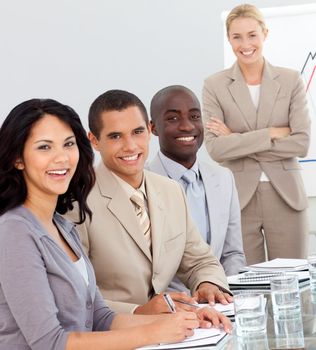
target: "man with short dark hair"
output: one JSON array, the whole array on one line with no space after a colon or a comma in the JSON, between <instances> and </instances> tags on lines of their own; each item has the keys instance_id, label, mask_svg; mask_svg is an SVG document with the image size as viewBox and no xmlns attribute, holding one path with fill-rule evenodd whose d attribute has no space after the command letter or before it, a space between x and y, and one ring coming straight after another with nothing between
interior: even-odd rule
<instances>
[{"instance_id":1,"label":"man with short dark hair","mask_svg":"<svg viewBox=\"0 0 316 350\"><path fill-rule=\"evenodd\" d=\"M135 95L121 90L111 90L101 95L92 103L89 114L89 137L95 150L100 152L102 160L96 170L96 184L88 198L88 204L93 214L92 221L87 221L78 228L82 239L95 270L98 285L109 306L117 311L151 314L169 311L161 293L166 290L175 273L191 291L198 301L219 302L226 303L231 300L225 275L218 261L211 253L209 247L201 238L188 213L185 195L180 185L171 180L143 169L148 153L150 134L150 127L145 107ZM180 293L171 293L173 299L192 303L195 299ZM193 309L189 306L176 302L176 308Z\"/></svg>"},{"instance_id":2,"label":"man with short dark hair","mask_svg":"<svg viewBox=\"0 0 316 350\"><path fill-rule=\"evenodd\" d=\"M186 87L177 85L167 87L157 92L151 102L151 119L152 133L159 137L160 150L154 159L148 164L147 168L161 175L167 176L179 182L186 192L191 215L203 238L211 247L213 253L223 265L226 275L237 274L240 268L245 265L245 259L242 242L239 201L232 173L226 168L216 165L212 165L197 160L197 153L203 142L203 126L201 116L200 104L194 93ZM183 290L183 285L175 282L170 286L174 289Z\"/></svg>"}]
</instances>

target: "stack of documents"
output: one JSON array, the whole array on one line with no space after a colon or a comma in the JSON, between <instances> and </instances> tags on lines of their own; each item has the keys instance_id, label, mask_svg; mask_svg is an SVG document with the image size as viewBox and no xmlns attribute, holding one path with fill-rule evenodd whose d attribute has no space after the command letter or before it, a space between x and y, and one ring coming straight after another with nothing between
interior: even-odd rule
<instances>
[{"instance_id":1,"label":"stack of documents","mask_svg":"<svg viewBox=\"0 0 316 350\"><path fill-rule=\"evenodd\" d=\"M259 271L264 272L262 271L271 272L288 272L301 271L308 270L308 263L306 259L293 259L278 258L265 262L244 267L243 271Z\"/></svg>"},{"instance_id":2,"label":"stack of documents","mask_svg":"<svg viewBox=\"0 0 316 350\"><path fill-rule=\"evenodd\" d=\"M303 259L280 259L275 259L262 263L248 266L243 269L247 272L236 275L228 277L228 282L231 290L242 289L270 289L270 278L284 273L289 274L294 274L298 276L299 282L299 286L302 287L309 283L309 276L307 260Z\"/></svg>"}]
</instances>

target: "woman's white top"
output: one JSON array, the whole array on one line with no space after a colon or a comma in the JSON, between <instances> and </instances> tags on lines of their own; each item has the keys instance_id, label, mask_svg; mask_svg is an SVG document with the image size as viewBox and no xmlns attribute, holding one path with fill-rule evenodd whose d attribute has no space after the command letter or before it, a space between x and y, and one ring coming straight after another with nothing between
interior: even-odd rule
<instances>
[{"instance_id":1,"label":"woman's white top","mask_svg":"<svg viewBox=\"0 0 316 350\"><path fill-rule=\"evenodd\" d=\"M89 282L87 269L85 261L83 257L82 255L80 258L80 259L73 263L83 278L87 286L89 285Z\"/></svg>"},{"instance_id":2,"label":"woman's white top","mask_svg":"<svg viewBox=\"0 0 316 350\"><path fill-rule=\"evenodd\" d=\"M260 89L261 85L249 85L247 84L250 94L252 101L257 111L259 105L260 91ZM270 181L267 176L264 172L262 172L260 177L260 181Z\"/></svg>"}]
</instances>

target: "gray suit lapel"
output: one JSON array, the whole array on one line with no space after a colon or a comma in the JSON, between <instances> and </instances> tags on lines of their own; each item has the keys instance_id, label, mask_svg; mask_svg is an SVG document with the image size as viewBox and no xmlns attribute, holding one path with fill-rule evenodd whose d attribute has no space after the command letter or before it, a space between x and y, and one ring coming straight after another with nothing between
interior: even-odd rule
<instances>
[{"instance_id":1,"label":"gray suit lapel","mask_svg":"<svg viewBox=\"0 0 316 350\"><path fill-rule=\"evenodd\" d=\"M109 210L113 215L121 224L150 261L152 261L150 250L146 242L140 229L139 223L135 214L133 206L130 200L128 199L126 194L117 181L111 173L105 166L101 164L97 170L97 178L99 186L100 191L102 196L107 198L105 204Z\"/></svg>"},{"instance_id":2,"label":"gray suit lapel","mask_svg":"<svg viewBox=\"0 0 316 350\"><path fill-rule=\"evenodd\" d=\"M257 124L256 128L259 129L266 128L270 123L273 116L272 112L280 89L280 85L275 79L278 75L274 70L272 66L266 61L264 68L262 81L261 85L260 100L258 111L258 117Z\"/></svg>"},{"instance_id":3,"label":"gray suit lapel","mask_svg":"<svg viewBox=\"0 0 316 350\"><path fill-rule=\"evenodd\" d=\"M209 215L211 232L211 246L213 254L219 259L221 254L221 243L222 241L220 225L220 212L221 204L217 202L221 199L220 186L217 178L210 167L203 163L199 163L199 167L201 175L204 185L206 196Z\"/></svg>"},{"instance_id":4,"label":"gray suit lapel","mask_svg":"<svg viewBox=\"0 0 316 350\"><path fill-rule=\"evenodd\" d=\"M247 86L237 63L228 71L229 76L233 81L228 87L229 90L233 99L237 105L244 119L250 130L252 130L256 128L257 113L256 109L253 103Z\"/></svg>"}]
</instances>

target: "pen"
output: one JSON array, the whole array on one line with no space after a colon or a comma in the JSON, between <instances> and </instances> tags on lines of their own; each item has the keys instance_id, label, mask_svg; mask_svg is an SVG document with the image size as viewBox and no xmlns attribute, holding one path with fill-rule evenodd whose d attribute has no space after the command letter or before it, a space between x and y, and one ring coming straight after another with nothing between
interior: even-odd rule
<instances>
[{"instance_id":1,"label":"pen","mask_svg":"<svg viewBox=\"0 0 316 350\"><path fill-rule=\"evenodd\" d=\"M195 304L180 300L175 300L175 302L186 305L197 308L200 308L199 304ZM205 305L207 305L206 303Z\"/></svg>"},{"instance_id":2,"label":"pen","mask_svg":"<svg viewBox=\"0 0 316 350\"><path fill-rule=\"evenodd\" d=\"M168 307L168 308L171 313L176 313L176 308L174 303L172 299L168 293L163 293L163 297Z\"/></svg>"}]
</instances>

